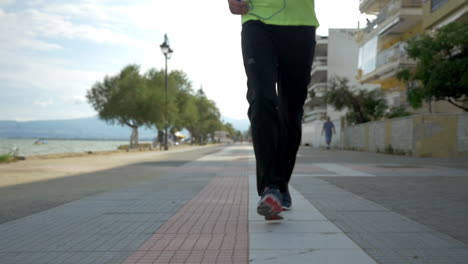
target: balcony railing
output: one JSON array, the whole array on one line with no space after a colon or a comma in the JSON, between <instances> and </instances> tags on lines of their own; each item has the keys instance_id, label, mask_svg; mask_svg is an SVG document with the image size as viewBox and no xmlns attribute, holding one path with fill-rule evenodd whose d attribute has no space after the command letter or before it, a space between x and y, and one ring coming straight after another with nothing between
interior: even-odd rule
<instances>
[{"instance_id":1,"label":"balcony railing","mask_svg":"<svg viewBox=\"0 0 468 264\"><path fill-rule=\"evenodd\" d=\"M380 5L386 0L360 0L359 3L359 8L361 11L366 10L370 6ZM372 12L374 12L375 11L373 7Z\"/></svg>"},{"instance_id":2,"label":"balcony railing","mask_svg":"<svg viewBox=\"0 0 468 264\"><path fill-rule=\"evenodd\" d=\"M312 90L317 94L317 93L321 92L325 92L327 88L327 84L325 83L316 83L314 84L309 87L309 91Z\"/></svg>"},{"instance_id":3,"label":"balcony railing","mask_svg":"<svg viewBox=\"0 0 468 264\"><path fill-rule=\"evenodd\" d=\"M303 119L304 123L311 122L317 120L323 119L326 115L327 113L326 106L322 107L319 107L315 108L311 111L308 112L304 114L304 118Z\"/></svg>"},{"instance_id":4,"label":"balcony railing","mask_svg":"<svg viewBox=\"0 0 468 264\"><path fill-rule=\"evenodd\" d=\"M422 7L422 0L393 0L380 10L379 14L376 19L367 24L366 28L364 30L365 33L369 33L388 18L393 15L399 10L402 8L413 8Z\"/></svg>"},{"instance_id":5,"label":"balcony railing","mask_svg":"<svg viewBox=\"0 0 468 264\"><path fill-rule=\"evenodd\" d=\"M406 47L406 43L399 43L390 48L387 49L381 52L377 55L377 59L376 66L377 68L388 63L400 60L405 60L409 57L407 57Z\"/></svg>"},{"instance_id":6,"label":"balcony railing","mask_svg":"<svg viewBox=\"0 0 468 264\"><path fill-rule=\"evenodd\" d=\"M312 68L311 70L312 72L316 70L318 66L319 67L326 67L328 64L327 57L316 57L313 62Z\"/></svg>"}]
</instances>

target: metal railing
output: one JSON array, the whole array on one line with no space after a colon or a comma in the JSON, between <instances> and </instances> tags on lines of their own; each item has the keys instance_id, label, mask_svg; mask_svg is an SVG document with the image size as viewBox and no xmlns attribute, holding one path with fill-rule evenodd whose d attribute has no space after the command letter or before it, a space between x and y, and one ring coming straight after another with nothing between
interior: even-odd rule
<instances>
[{"instance_id":1,"label":"metal railing","mask_svg":"<svg viewBox=\"0 0 468 264\"><path fill-rule=\"evenodd\" d=\"M411 8L422 7L422 0L395 0L391 1L384 7L380 10L378 15L376 19L368 23L365 29L364 30L365 33L369 33L388 18L393 15L399 10L402 8ZM446 1L448 0L444 0L442 1Z\"/></svg>"}]
</instances>

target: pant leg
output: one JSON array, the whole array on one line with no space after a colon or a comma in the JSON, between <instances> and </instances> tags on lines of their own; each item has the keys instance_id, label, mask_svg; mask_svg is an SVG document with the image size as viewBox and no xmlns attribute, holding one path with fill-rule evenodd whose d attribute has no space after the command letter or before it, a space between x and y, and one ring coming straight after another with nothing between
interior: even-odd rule
<instances>
[{"instance_id":1,"label":"pant leg","mask_svg":"<svg viewBox=\"0 0 468 264\"><path fill-rule=\"evenodd\" d=\"M265 186L273 187L277 187L281 180L279 172L277 168L277 155L279 148L279 118L277 109L278 101L276 90L277 76L277 63L276 48L273 43L271 27L259 21L249 21L243 24L242 31L242 48L244 65L248 81L247 99L249 103L248 115L251 123L253 145L256 158L257 172L257 189L260 196Z\"/></svg>"},{"instance_id":2,"label":"pant leg","mask_svg":"<svg viewBox=\"0 0 468 264\"><path fill-rule=\"evenodd\" d=\"M279 101L279 114L281 126L280 147L279 157L282 182L279 187L282 192L286 191L294 168L297 152L300 145L302 130L303 106L307 96L307 90L311 77L310 75L315 48L315 28L303 26L291 27L280 26L275 28L275 40L277 41L279 69L278 97Z\"/></svg>"}]
</instances>

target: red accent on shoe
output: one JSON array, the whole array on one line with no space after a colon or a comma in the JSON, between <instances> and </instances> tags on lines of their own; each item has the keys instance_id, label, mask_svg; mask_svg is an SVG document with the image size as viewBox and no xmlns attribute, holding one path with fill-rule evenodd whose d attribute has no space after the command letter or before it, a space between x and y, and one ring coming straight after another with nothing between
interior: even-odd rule
<instances>
[{"instance_id":1,"label":"red accent on shoe","mask_svg":"<svg viewBox=\"0 0 468 264\"><path fill-rule=\"evenodd\" d=\"M264 203L270 207L270 212L274 213L278 213L282 212L282 207L280 202L271 195L267 195L264 199Z\"/></svg>"}]
</instances>

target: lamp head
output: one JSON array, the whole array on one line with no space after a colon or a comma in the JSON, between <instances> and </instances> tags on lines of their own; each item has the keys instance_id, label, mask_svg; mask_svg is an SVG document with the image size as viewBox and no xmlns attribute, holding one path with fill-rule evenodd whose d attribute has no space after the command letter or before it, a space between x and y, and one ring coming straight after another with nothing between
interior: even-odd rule
<instances>
[{"instance_id":1,"label":"lamp head","mask_svg":"<svg viewBox=\"0 0 468 264\"><path fill-rule=\"evenodd\" d=\"M166 33L164 36L164 41L160 46L162 52L166 57L167 55L170 51L169 42L167 35Z\"/></svg>"},{"instance_id":2,"label":"lamp head","mask_svg":"<svg viewBox=\"0 0 468 264\"><path fill-rule=\"evenodd\" d=\"M172 55L173 51L170 47L169 47L168 51L166 55L168 59L170 59Z\"/></svg>"}]
</instances>

